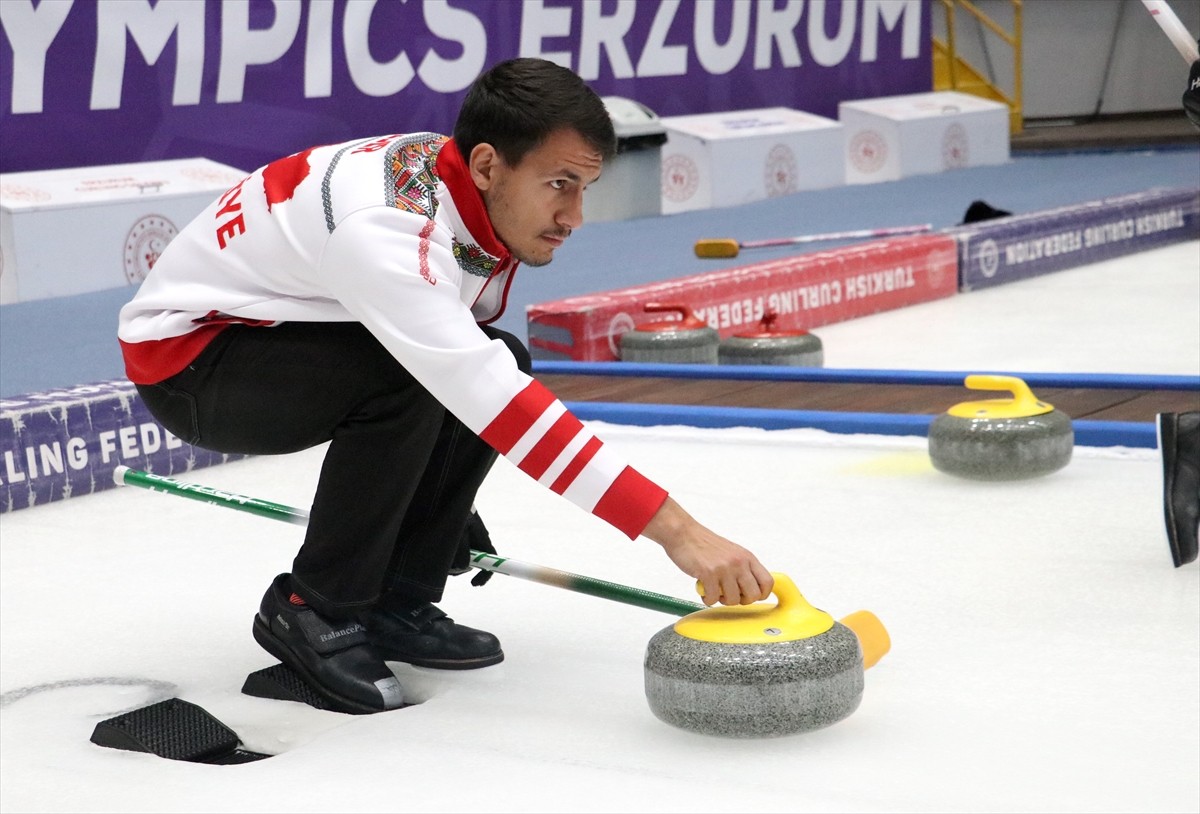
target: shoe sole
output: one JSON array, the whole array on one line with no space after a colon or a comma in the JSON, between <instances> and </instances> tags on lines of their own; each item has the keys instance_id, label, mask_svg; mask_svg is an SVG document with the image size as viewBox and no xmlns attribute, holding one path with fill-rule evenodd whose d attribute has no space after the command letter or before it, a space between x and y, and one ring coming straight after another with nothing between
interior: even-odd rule
<instances>
[{"instance_id":1,"label":"shoe sole","mask_svg":"<svg viewBox=\"0 0 1200 814\"><path fill-rule=\"evenodd\" d=\"M386 654L376 646L377 650L385 661L405 663L417 667L447 670L463 670L484 668L499 663L505 659L502 651L490 656L467 660L414 659L394 657Z\"/></svg>"},{"instance_id":2,"label":"shoe sole","mask_svg":"<svg viewBox=\"0 0 1200 814\"><path fill-rule=\"evenodd\" d=\"M256 614L253 625L253 635L258 644L301 677L310 688L333 706L338 711L353 714L371 714L388 711L382 708L372 707L334 692L322 685L300 660L292 652L284 643L272 634L266 624Z\"/></svg>"}]
</instances>

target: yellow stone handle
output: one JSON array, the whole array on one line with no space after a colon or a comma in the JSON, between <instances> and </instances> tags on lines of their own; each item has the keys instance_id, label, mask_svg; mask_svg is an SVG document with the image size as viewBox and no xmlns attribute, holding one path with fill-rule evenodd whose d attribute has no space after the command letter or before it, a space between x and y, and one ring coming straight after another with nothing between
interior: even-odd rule
<instances>
[{"instance_id":1,"label":"yellow stone handle","mask_svg":"<svg viewBox=\"0 0 1200 814\"><path fill-rule=\"evenodd\" d=\"M773 591L779 602L773 606L758 603L748 606L713 607L684 616L673 626L676 632L686 637L703 641L727 643L750 643L794 640L808 638L824 633L833 627L834 621L830 615L810 605L788 576L782 573L772 572L775 582ZM854 633L859 640L863 656L863 669L868 669L878 662L891 648L890 636L881 621L869 610L858 610L839 621ZM703 585L697 580L697 593L704 595Z\"/></svg>"},{"instance_id":2,"label":"yellow stone handle","mask_svg":"<svg viewBox=\"0 0 1200 814\"><path fill-rule=\"evenodd\" d=\"M778 607L794 606L798 608L803 607L811 607L790 578L785 574L778 572L771 572L775 583L772 591L779 601ZM703 598L706 594L703 583L697 579L695 586L698 595ZM751 607L762 609L762 605L752 605Z\"/></svg>"},{"instance_id":3,"label":"yellow stone handle","mask_svg":"<svg viewBox=\"0 0 1200 814\"><path fill-rule=\"evenodd\" d=\"M964 383L967 388L979 390L1007 390L1011 392L1015 404L1027 406L1037 405L1037 399L1024 380L1019 377L987 374L973 374L966 377Z\"/></svg>"},{"instance_id":4,"label":"yellow stone handle","mask_svg":"<svg viewBox=\"0 0 1200 814\"><path fill-rule=\"evenodd\" d=\"M1007 390L1012 394L1012 399L999 399L965 402L955 405L948 410L949 415L964 418L1003 418L1026 417L1043 414L1053 410L1053 406L1038 399L1020 377L986 374L972 374L965 378L964 383L967 388L978 390Z\"/></svg>"},{"instance_id":5,"label":"yellow stone handle","mask_svg":"<svg viewBox=\"0 0 1200 814\"><path fill-rule=\"evenodd\" d=\"M729 643L748 643L795 640L812 637L828 631L834 624L833 618L825 612L814 607L806 600L787 575L773 572L774 584L773 592L778 600L776 604L759 603L743 606L716 606L695 612L680 619L674 626L675 632L690 638L706 641ZM697 592L704 596L704 586L697 581Z\"/></svg>"}]
</instances>

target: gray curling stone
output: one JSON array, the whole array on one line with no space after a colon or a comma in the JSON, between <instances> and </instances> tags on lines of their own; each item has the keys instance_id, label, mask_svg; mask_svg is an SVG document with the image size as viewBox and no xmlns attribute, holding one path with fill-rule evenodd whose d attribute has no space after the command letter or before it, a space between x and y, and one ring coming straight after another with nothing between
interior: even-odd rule
<instances>
[{"instance_id":1,"label":"gray curling stone","mask_svg":"<svg viewBox=\"0 0 1200 814\"><path fill-rule=\"evenodd\" d=\"M774 574L777 604L708 608L689 615L651 637L644 660L645 691L652 713L661 720L679 728L703 734L735 738L775 737L819 729L846 718L859 706L864 688L864 669L874 664L891 646L885 629L873 614L862 610L839 622L809 604L786 575Z\"/></svg>"},{"instance_id":2,"label":"gray curling stone","mask_svg":"<svg viewBox=\"0 0 1200 814\"><path fill-rule=\"evenodd\" d=\"M1032 478L1057 471L1069 463L1073 450L1074 437L1071 417L1036 398L1023 380L1010 376L972 375L965 378L967 388L989 390L1010 390L1014 398L965 402L954 406L931 423L928 435L929 454L935 468L945 473L973 480L1004 481Z\"/></svg>"},{"instance_id":3,"label":"gray curling stone","mask_svg":"<svg viewBox=\"0 0 1200 814\"><path fill-rule=\"evenodd\" d=\"M686 305L671 305L647 304L644 309L649 312L676 312L679 316L675 319L648 323L627 331L620 336L620 361L628 362L718 364L719 333L693 313Z\"/></svg>"},{"instance_id":4,"label":"gray curling stone","mask_svg":"<svg viewBox=\"0 0 1200 814\"><path fill-rule=\"evenodd\" d=\"M769 311L762 318L757 329L734 335L721 342L718 349L718 363L728 365L771 365L809 367L822 367L824 362L823 345L819 337L805 330L781 330L774 327L778 315Z\"/></svg>"}]
</instances>

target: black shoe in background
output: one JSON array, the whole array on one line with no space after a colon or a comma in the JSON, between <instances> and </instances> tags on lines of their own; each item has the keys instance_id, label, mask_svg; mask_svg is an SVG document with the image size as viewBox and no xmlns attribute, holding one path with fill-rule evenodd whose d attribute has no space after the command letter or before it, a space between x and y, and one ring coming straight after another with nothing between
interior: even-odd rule
<instances>
[{"instance_id":1,"label":"black shoe in background","mask_svg":"<svg viewBox=\"0 0 1200 814\"><path fill-rule=\"evenodd\" d=\"M1011 216L1012 212L996 208L982 200L975 200L970 205L966 211L961 225L965 225L990 220Z\"/></svg>"},{"instance_id":2,"label":"black shoe in background","mask_svg":"<svg viewBox=\"0 0 1200 814\"><path fill-rule=\"evenodd\" d=\"M1200 412L1162 413L1157 416L1158 445L1162 455L1164 506L1167 533L1174 565L1178 567L1196 560L1198 553L1200 526Z\"/></svg>"},{"instance_id":3,"label":"black shoe in background","mask_svg":"<svg viewBox=\"0 0 1200 814\"><path fill-rule=\"evenodd\" d=\"M427 602L399 602L393 599L381 603L364 618L370 640L380 654L387 660L405 662L416 666L443 669L476 669L499 663L504 657L499 640L492 634L458 624L437 607Z\"/></svg>"},{"instance_id":4,"label":"black shoe in background","mask_svg":"<svg viewBox=\"0 0 1200 814\"><path fill-rule=\"evenodd\" d=\"M279 574L265 594L253 624L253 637L268 652L293 670L319 694L340 711L358 714L379 712L405 706L402 687L396 677L370 645L365 628L358 621L332 621L320 616L308 605L291 603L290 574Z\"/></svg>"}]
</instances>

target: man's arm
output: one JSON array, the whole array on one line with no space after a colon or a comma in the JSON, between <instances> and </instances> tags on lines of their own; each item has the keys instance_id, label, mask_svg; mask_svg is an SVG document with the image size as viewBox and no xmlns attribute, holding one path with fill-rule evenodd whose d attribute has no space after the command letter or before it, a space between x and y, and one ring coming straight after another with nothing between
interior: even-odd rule
<instances>
[{"instance_id":1,"label":"man's arm","mask_svg":"<svg viewBox=\"0 0 1200 814\"><path fill-rule=\"evenodd\" d=\"M703 599L706 604L744 605L768 598L773 586L773 577L751 552L705 527L689 515L676 501L668 497L651 519L643 532L645 536L661 545L669 557L680 570L697 579L703 587Z\"/></svg>"}]
</instances>

